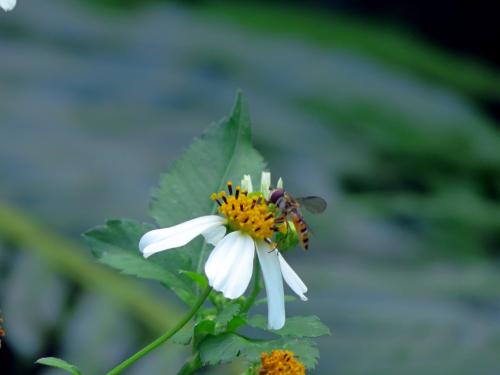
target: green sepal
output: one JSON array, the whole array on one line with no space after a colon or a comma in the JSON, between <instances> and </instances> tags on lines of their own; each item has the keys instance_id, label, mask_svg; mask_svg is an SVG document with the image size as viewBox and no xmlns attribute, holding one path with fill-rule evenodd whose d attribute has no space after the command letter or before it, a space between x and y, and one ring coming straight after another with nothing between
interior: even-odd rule
<instances>
[{"instance_id":1,"label":"green sepal","mask_svg":"<svg viewBox=\"0 0 500 375\"><path fill-rule=\"evenodd\" d=\"M288 221L288 231L284 234L281 232L277 232L276 237L276 243L278 244L278 248L281 252L285 252L297 246L299 242L299 238L296 230L294 225L292 221Z\"/></svg>"}]
</instances>

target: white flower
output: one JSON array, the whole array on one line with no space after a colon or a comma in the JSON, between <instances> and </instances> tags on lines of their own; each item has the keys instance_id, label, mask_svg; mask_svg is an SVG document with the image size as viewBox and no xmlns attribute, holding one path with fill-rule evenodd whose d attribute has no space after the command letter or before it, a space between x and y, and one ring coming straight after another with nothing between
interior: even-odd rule
<instances>
[{"instance_id":1,"label":"white flower","mask_svg":"<svg viewBox=\"0 0 500 375\"><path fill-rule=\"evenodd\" d=\"M241 184L245 189L243 191L238 185L233 193L232 183L228 183L229 196L222 192L211 197L219 206L220 215L209 215L196 218L168 228L158 229L147 232L140 240L139 247L145 258L158 252L183 246L199 235L203 235L206 241L215 246L205 264L205 273L211 286L216 290L222 292L226 298L234 299L240 297L246 290L252 277L255 252L256 252L262 271L268 302L268 325L270 329L281 329L285 322L285 312L283 279L302 300L306 300L307 287L284 259L271 240L275 230L274 217L262 195L269 193L270 175L267 171L263 176L261 185L262 193L252 193L252 184L250 176L245 176ZM226 234L227 227L233 231Z\"/></svg>"},{"instance_id":2,"label":"white flower","mask_svg":"<svg viewBox=\"0 0 500 375\"><path fill-rule=\"evenodd\" d=\"M5 11L9 11L13 9L15 7L16 3L17 0L0 0L0 7Z\"/></svg>"}]
</instances>

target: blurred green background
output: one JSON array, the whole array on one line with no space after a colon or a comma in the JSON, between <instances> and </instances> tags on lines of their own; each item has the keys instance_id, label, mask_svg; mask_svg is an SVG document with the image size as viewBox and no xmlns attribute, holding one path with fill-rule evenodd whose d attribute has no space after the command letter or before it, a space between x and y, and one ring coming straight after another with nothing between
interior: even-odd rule
<instances>
[{"instance_id":1,"label":"blurred green background","mask_svg":"<svg viewBox=\"0 0 500 375\"><path fill-rule=\"evenodd\" d=\"M267 159L275 178L283 176L287 189L296 195L321 195L330 203L326 215L306 216L314 231L310 253L290 253L290 262L309 287L309 301L288 303L288 314L316 314L331 328L332 336L320 340L321 359L314 374L419 374L500 374L500 133L499 128L500 74L494 60L476 51L467 52L415 32L407 20L332 6L306 7L297 3L209 2L21 0L13 13L0 13L0 304L7 333L0 350L1 374L57 374L32 364L40 356L59 356L78 365L89 375L104 372L172 324L184 309L176 297L155 285L120 275L96 264L80 238L82 232L111 218L127 217L152 222L147 213L149 193L168 166L206 126L229 112L238 87L245 92L253 119L255 144ZM189 354L182 347L168 344L127 372L131 374L174 374ZM236 373L233 366L204 372L209 374ZM444 30L447 12L441 13Z\"/></svg>"}]
</instances>

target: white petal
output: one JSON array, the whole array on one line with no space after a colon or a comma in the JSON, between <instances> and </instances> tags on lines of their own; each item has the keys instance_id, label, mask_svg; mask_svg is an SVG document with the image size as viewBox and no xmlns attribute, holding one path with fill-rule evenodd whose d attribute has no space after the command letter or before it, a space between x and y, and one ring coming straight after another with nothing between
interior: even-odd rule
<instances>
[{"instance_id":1,"label":"white petal","mask_svg":"<svg viewBox=\"0 0 500 375\"><path fill-rule=\"evenodd\" d=\"M261 191L265 199L269 199L270 195L270 191L269 189L271 185L271 173L269 172L262 172L261 177Z\"/></svg>"},{"instance_id":2,"label":"white petal","mask_svg":"<svg viewBox=\"0 0 500 375\"><path fill-rule=\"evenodd\" d=\"M295 293L299 296L302 301L307 301L307 297L303 294L308 290L306 286L300 278L284 259L282 255L278 253L278 256L282 274L286 282Z\"/></svg>"},{"instance_id":3,"label":"white petal","mask_svg":"<svg viewBox=\"0 0 500 375\"><path fill-rule=\"evenodd\" d=\"M285 313L284 294L283 283L278 255L279 254L277 250L270 252L269 247L265 242L259 241L257 244L257 252L264 280L268 304L268 327L271 329L279 329L283 327L285 323Z\"/></svg>"},{"instance_id":4,"label":"white petal","mask_svg":"<svg viewBox=\"0 0 500 375\"><path fill-rule=\"evenodd\" d=\"M227 220L217 215L209 215L196 218L174 226L166 228L153 230L148 232L140 239L139 246L140 251L143 253L144 257L148 257L160 251L183 246L199 235L216 227L224 225Z\"/></svg>"},{"instance_id":5,"label":"white petal","mask_svg":"<svg viewBox=\"0 0 500 375\"><path fill-rule=\"evenodd\" d=\"M10 11L11 10L15 7L16 3L16 0L0 0L0 7L6 11Z\"/></svg>"},{"instance_id":6,"label":"white petal","mask_svg":"<svg viewBox=\"0 0 500 375\"><path fill-rule=\"evenodd\" d=\"M253 191L253 187L251 177L250 175L244 175L243 180L242 178L241 185L242 189L247 191L248 193L252 193Z\"/></svg>"},{"instance_id":7,"label":"white petal","mask_svg":"<svg viewBox=\"0 0 500 375\"><path fill-rule=\"evenodd\" d=\"M283 189L284 183L283 184L283 180L281 177L278 179L277 186L275 186L279 189Z\"/></svg>"},{"instance_id":8,"label":"white petal","mask_svg":"<svg viewBox=\"0 0 500 375\"><path fill-rule=\"evenodd\" d=\"M205 239L205 241L215 246L222 239L226 233L226 227L224 226L216 226L202 233Z\"/></svg>"},{"instance_id":9,"label":"white petal","mask_svg":"<svg viewBox=\"0 0 500 375\"><path fill-rule=\"evenodd\" d=\"M253 270L254 248L255 247L253 239L249 235L236 231L227 235L219 242L210 255L205 265L205 272L210 284L214 289L223 293L226 298L234 299L239 297L244 293L247 288L251 278Z\"/></svg>"}]
</instances>

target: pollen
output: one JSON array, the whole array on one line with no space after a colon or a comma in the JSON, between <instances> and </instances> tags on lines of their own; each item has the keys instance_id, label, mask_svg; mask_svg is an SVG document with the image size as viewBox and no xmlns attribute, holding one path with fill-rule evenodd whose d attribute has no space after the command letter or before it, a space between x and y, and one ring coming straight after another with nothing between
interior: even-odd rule
<instances>
[{"instance_id":1,"label":"pollen","mask_svg":"<svg viewBox=\"0 0 500 375\"><path fill-rule=\"evenodd\" d=\"M290 351L278 350L274 350L270 353L272 354L264 353L261 354L261 367L259 371L259 375L305 375L305 370L304 365L300 362L294 357L294 353Z\"/></svg>"},{"instance_id":2,"label":"pollen","mask_svg":"<svg viewBox=\"0 0 500 375\"><path fill-rule=\"evenodd\" d=\"M227 184L228 195L224 190L218 193L214 193L209 197L218 204L219 213L228 219L228 224L231 229L241 231L247 233L255 239L264 240L269 243L276 230L275 221L275 215L264 198L261 193L255 193L249 194L239 186L233 187L231 180Z\"/></svg>"}]
</instances>

